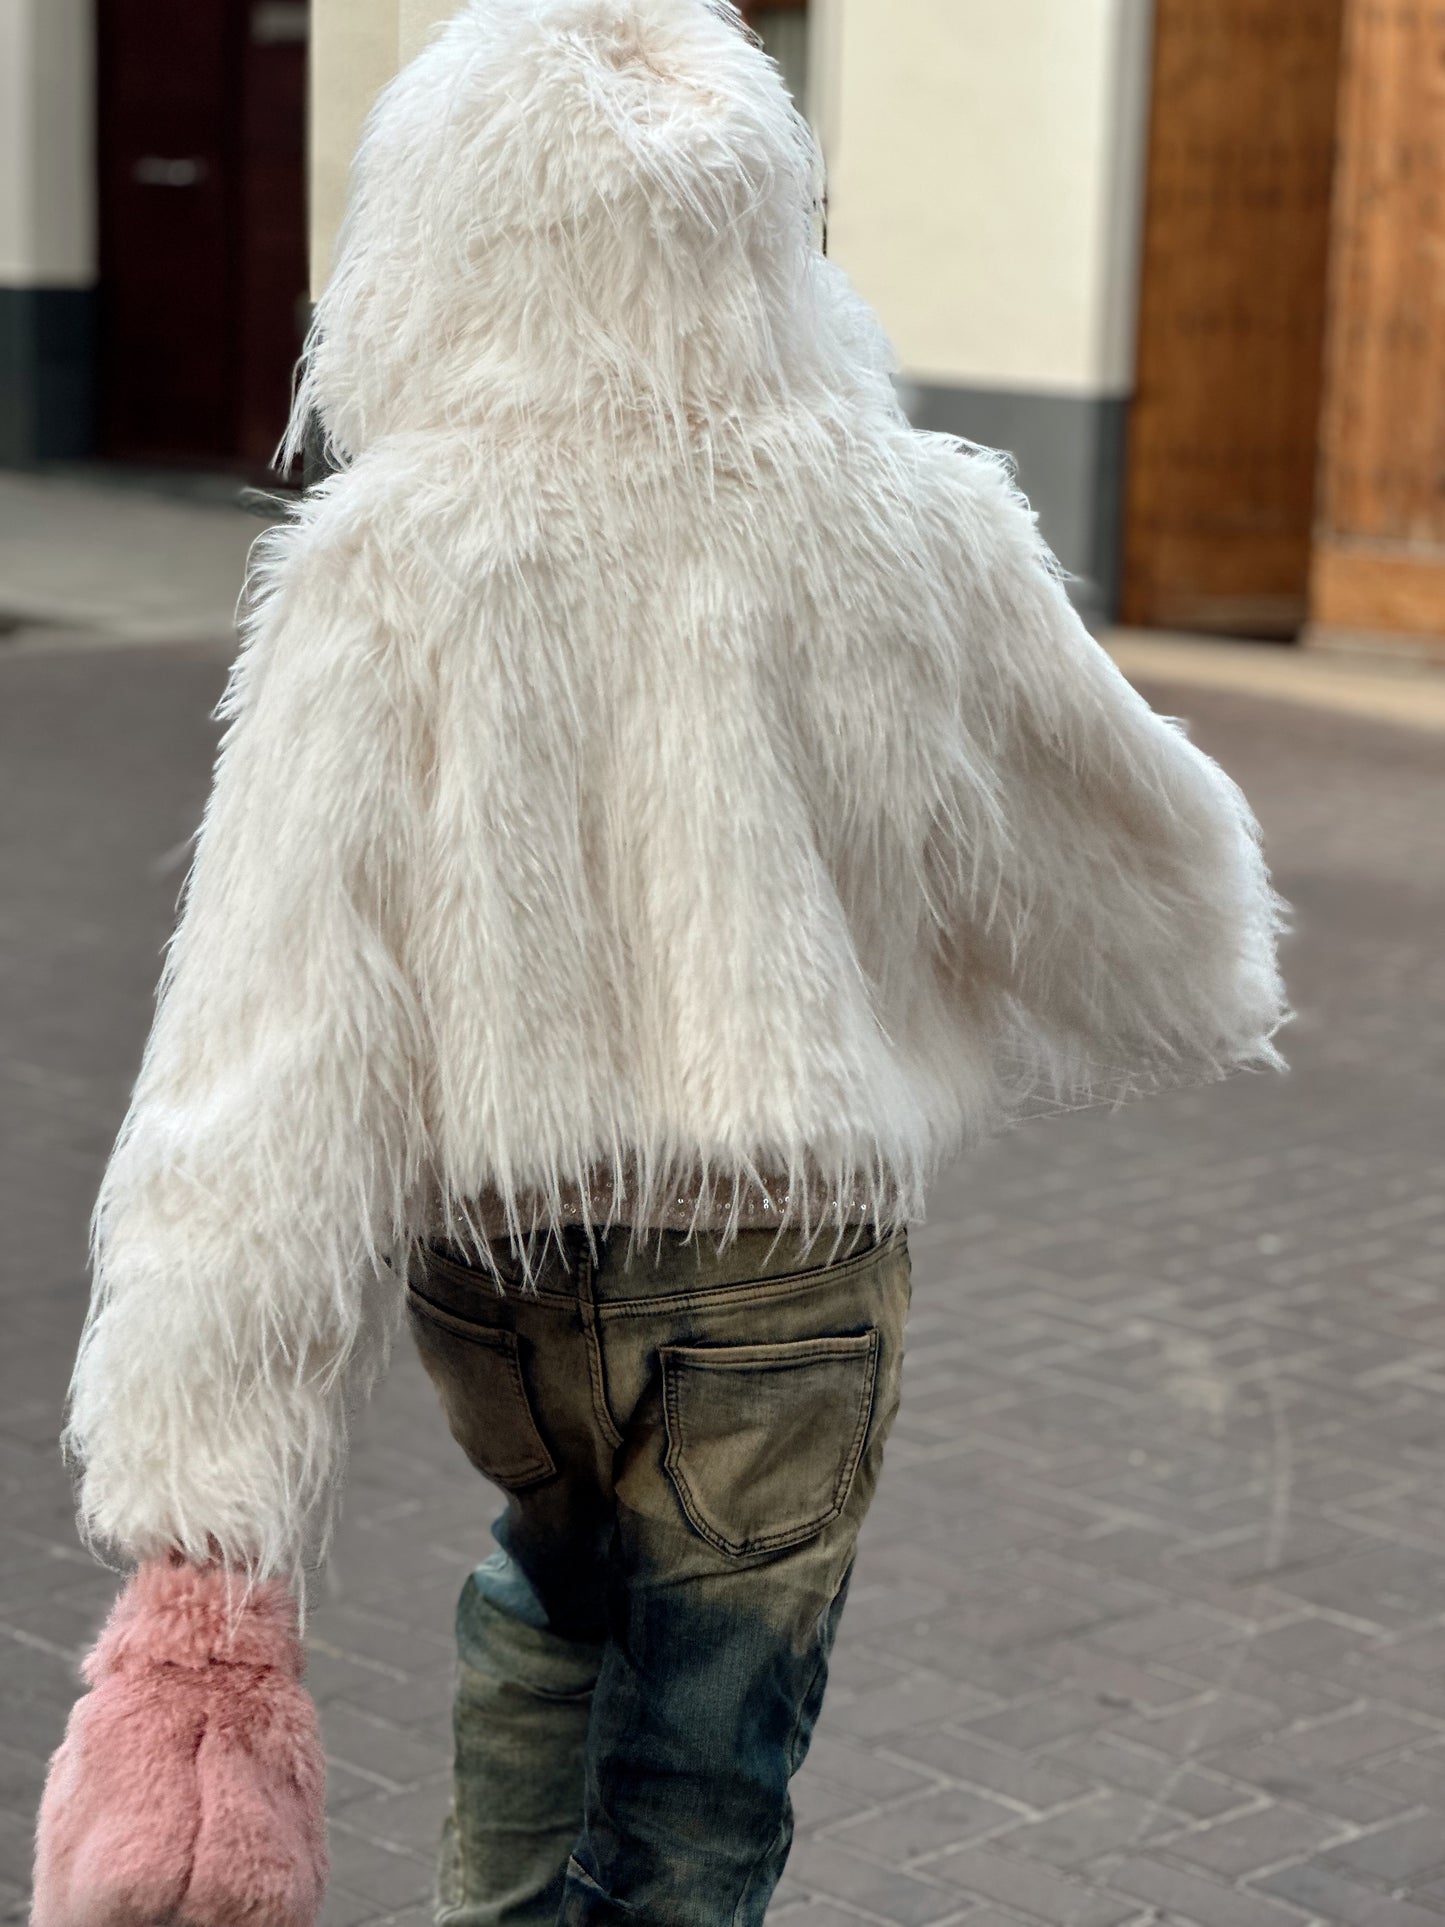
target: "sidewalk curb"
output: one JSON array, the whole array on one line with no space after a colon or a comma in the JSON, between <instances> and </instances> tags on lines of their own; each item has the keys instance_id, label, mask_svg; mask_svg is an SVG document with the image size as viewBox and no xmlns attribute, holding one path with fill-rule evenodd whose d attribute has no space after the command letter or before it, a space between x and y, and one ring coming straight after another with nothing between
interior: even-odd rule
<instances>
[{"instance_id":1,"label":"sidewalk curb","mask_svg":"<svg viewBox=\"0 0 1445 1927\"><path fill-rule=\"evenodd\" d=\"M1257 698L1323 709L1430 733L1445 734L1445 675L1438 668L1381 657L1364 658L1309 653L1273 644L1243 643L1115 629L1102 639L1118 667L1133 680L1225 690Z\"/></svg>"}]
</instances>

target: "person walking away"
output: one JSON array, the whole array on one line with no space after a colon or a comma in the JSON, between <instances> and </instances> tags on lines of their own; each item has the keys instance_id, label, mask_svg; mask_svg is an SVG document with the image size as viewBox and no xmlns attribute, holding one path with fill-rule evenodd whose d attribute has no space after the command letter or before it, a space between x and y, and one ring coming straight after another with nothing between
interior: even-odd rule
<instances>
[{"instance_id":1,"label":"person walking away","mask_svg":"<svg viewBox=\"0 0 1445 1927\"><path fill-rule=\"evenodd\" d=\"M335 1511L350 1415L377 1375L404 1304L456 1438L507 1497L497 1541L462 1592L455 1790L438 1906L448 1927L724 1927L760 1923L790 1846L789 1781L805 1754L898 1391L908 1293L907 1233L938 1167L1027 1109L1100 1100L1278 1062L1277 905L1245 800L1177 725L1154 716L1083 629L1003 458L907 424L875 317L816 245L817 147L728 0L471 0L382 97L363 138L335 273L317 308L291 438L319 419L338 470L260 543L219 763L148 1049L96 1211L94 1300L75 1370L67 1434L86 1537L134 1569L52 1772L39 1836L36 1927L182 1917L196 1927L309 1922L324 1885L318 1752L300 1693L295 1601Z\"/></svg>"}]
</instances>

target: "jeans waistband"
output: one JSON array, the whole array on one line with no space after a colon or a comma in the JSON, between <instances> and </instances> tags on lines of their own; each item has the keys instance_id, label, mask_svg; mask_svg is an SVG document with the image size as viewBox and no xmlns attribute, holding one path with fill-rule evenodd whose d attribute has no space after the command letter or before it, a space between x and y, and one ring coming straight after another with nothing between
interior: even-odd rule
<instances>
[{"instance_id":1,"label":"jeans waistband","mask_svg":"<svg viewBox=\"0 0 1445 1927\"><path fill-rule=\"evenodd\" d=\"M543 1296L574 1298L584 1291L597 1305L668 1297L823 1270L873 1253L878 1242L873 1226L854 1225L807 1235L795 1230L741 1230L726 1244L708 1232L640 1231L634 1236L627 1228L565 1227L558 1238L539 1233L525 1240L522 1255L501 1240L491 1245L487 1260L444 1245L434 1249L445 1264L465 1266L483 1278L490 1269L508 1291L529 1285Z\"/></svg>"}]
</instances>

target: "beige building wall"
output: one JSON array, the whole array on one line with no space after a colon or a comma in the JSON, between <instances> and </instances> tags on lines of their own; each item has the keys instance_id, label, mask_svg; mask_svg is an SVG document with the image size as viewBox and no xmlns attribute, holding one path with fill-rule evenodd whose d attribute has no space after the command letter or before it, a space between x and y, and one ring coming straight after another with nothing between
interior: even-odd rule
<instances>
[{"instance_id":1,"label":"beige building wall","mask_svg":"<svg viewBox=\"0 0 1445 1927\"><path fill-rule=\"evenodd\" d=\"M404 62L412 58L421 48L436 25L456 11L456 0L398 0L398 38L400 59Z\"/></svg>"},{"instance_id":2,"label":"beige building wall","mask_svg":"<svg viewBox=\"0 0 1445 1927\"><path fill-rule=\"evenodd\" d=\"M324 285L330 271L335 238L344 211L349 168L365 119L380 90L397 70L419 50L433 27L455 10L457 0L312 0L311 151L311 275L313 299Z\"/></svg>"},{"instance_id":3,"label":"beige building wall","mask_svg":"<svg viewBox=\"0 0 1445 1927\"><path fill-rule=\"evenodd\" d=\"M878 310L896 345L907 403L918 423L1008 450L1082 604L1106 617L1118 604L1128 406L1132 395L1151 73L1151 0L814 0L813 114L829 161L832 252Z\"/></svg>"},{"instance_id":4,"label":"beige building wall","mask_svg":"<svg viewBox=\"0 0 1445 1927\"><path fill-rule=\"evenodd\" d=\"M378 93L399 66L398 0L312 0L310 100L310 249L312 298L316 298L329 276L335 239L344 211L350 164L367 115Z\"/></svg>"},{"instance_id":5,"label":"beige building wall","mask_svg":"<svg viewBox=\"0 0 1445 1927\"><path fill-rule=\"evenodd\" d=\"M885 318L906 373L920 381L1083 394L1128 393L1133 378L1133 322L1148 93L1148 0L826 0L819 0L819 117L829 158L833 252Z\"/></svg>"}]
</instances>

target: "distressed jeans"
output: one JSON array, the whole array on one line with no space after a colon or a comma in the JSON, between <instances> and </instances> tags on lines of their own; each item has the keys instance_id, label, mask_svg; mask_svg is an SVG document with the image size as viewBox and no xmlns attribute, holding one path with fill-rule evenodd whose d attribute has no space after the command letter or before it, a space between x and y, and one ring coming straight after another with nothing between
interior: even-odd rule
<instances>
[{"instance_id":1,"label":"distressed jeans","mask_svg":"<svg viewBox=\"0 0 1445 1927\"><path fill-rule=\"evenodd\" d=\"M412 1329L455 1436L474 1465L507 1494L493 1552L467 1580L459 1603L454 1798L443 1839L437 1920L448 1927L757 1927L780 1878L793 1836L789 1783L809 1747L862 1523L898 1403L910 1275L903 1236L822 1265L792 1236L746 1231L727 1250L669 1233L629 1253L627 1235L573 1239L534 1258L535 1291L523 1289L519 1267L498 1250L499 1282L438 1250L424 1253L409 1294Z\"/></svg>"}]
</instances>

